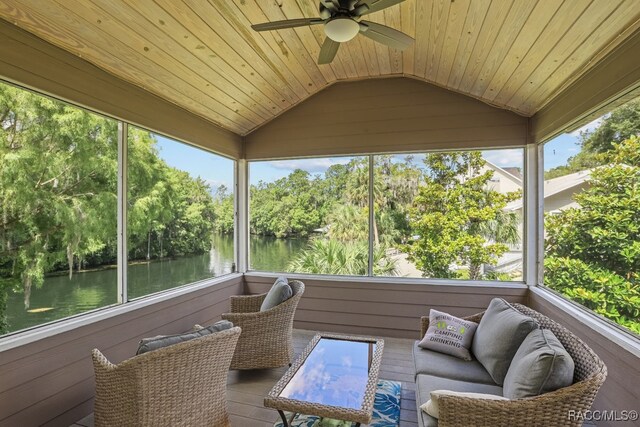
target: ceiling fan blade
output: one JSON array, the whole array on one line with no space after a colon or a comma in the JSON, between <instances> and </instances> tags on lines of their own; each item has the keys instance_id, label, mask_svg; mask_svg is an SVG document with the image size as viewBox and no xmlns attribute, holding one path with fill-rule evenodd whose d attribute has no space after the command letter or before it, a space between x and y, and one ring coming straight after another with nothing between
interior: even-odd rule
<instances>
[{"instance_id":1,"label":"ceiling fan blade","mask_svg":"<svg viewBox=\"0 0 640 427\"><path fill-rule=\"evenodd\" d=\"M259 24L252 25L252 29L256 31L265 31L281 29L298 27L303 26L320 24L324 22L322 19L316 18L302 18L298 19L294 19L270 22Z\"/></svg>"},{"instance_id":2,"label":"ceiling fan blade","mask_svg":"<svg viewBox=\"0 0 640 427\"><path fill-rule=\"evenodd\" d=\"M354 11L356 16L361 16L379 11L405 1L406 0L363 0L355 5ZM365 4L369 7L367 8L360 7Z\"/></svg>"},{"instance_id":3,"label":"ceiling fan blade","mask_svg":"<svg viewBox=\"0 0 640 427\"><path fill-rule=\"evenodd\" d=\"M369 21L360 21L360 33L366 37L395 49L403 50L409 47L414 41L414 39L404 33L389 27Z\"/></svg>"},{"instance_id":4,"label":"ceiling fan blade","mask_svg":"<svg viewBox=\"0 0 640 427\"><path fill-rule=\"evenodd\" d=\"M336 55L340 44L339 42L336 42L331 39L326 37L324 42L321 48L318 59L318 64L328 64L332 62Z\"/></svg>"}]
</instances>

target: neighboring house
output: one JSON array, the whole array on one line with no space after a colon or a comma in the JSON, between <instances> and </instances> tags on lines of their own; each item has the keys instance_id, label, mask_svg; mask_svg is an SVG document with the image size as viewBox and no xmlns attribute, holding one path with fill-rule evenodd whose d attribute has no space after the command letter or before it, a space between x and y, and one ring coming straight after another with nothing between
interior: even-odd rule
<instances>
[{"instance_id":1,"label":"neighboring house","mask_svg":"<svg viewBox=\"0 0 640 427\"><path fill-rule=\"evenodd\" d=\"M579 206L573 199L573 195L581 191L589 186L588 181L591 175L592 169L581 171L544 181L544 213L554 213L562 210ZM515 210L522 214L523 200L521 199L508 204L505 208L507 210Z\"/></svg>"},{"instance_id":2,"label":"neighboring house","mask_svg":"<svg viewBox=\"0 0 640 427\"><path fill-rule=\"evenodd\" d=\"M592 169L586 170L544 181L544 213L551 214L570 208L579 208L579 206L573 199L573 195L588 187ZM522 269L522 252L520 247L513 247L510 251L501 257L496 266L489 267L487 269L502 272L510 272L517 271ZM517 211L521 219L523 211L523 198L508 204L504 209L508 211ZM496 173L502 178L504 174Z\"/></svg>"},{"instance_id":3,"label":"neighboring house","mask_svg":"<svg viewBox=\"0 0 640 427\"><path fill-rule=\"evenodd\" d=\"M481 173L483 173L487 170L492 170L494 174L489 184L490 189L503 193L518 191L523 189L523 182L521 173L519 168L514 167L502 168L488 161L487 160L485 166L481 169Z\"/></svg>"}]
</instances>

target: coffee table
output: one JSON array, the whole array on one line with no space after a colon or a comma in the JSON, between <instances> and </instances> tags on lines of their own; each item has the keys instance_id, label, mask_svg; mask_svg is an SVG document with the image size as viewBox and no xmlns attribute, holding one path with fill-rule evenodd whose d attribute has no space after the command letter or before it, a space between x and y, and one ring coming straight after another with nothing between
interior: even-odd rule
<instances>
[{"instance_id":1,"label":"coffee table","mask_svg":"<svg viewBox=\"0 0 640 427\"><path fill-rule=\"evenodd\" d=\"M264 399L264 406L278 410L285 427L289 427L292 419L297 413L355 422L358 427L371 421L384 343L383 339L333 334L317 334L290 368ZM288 421L284 411L294 413Z\"/></svg>"}]
</instances>

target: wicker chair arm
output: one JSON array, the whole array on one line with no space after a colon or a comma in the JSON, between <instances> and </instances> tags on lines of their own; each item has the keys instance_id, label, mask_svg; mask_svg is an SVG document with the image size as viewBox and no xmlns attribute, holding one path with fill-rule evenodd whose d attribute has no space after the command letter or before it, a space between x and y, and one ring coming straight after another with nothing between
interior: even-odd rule
<instances>
[{"instance_id":1,"label":"wicker chair arm","mask_svg":"<svg viewBox=\"0 0 640 427\"><path fill-rule=\"evenodd\" d=\"M439 427L464 427L475 426L510 427L515 425L547 427L553 427L580 426L579 412L588 410L591 406L595 395L592 384L587 381L534 397L521 399L507 400L496 400L478 399L454 396L440 396L439 401ZM577 415L572 419L571 414Z\"/></svg>"},{"instance_id":2,"label":"wicker chair arm","mask_svg":"<svg viewBox=\"0 0 640 427\"><path fill-rule=\"evenodd\" d=\"M427 330L429 326L429 316L422 316L421 319L421 334L419 338L420 339L422 339L426 333ZM481 312L470 316L463 317L463 319L477 323L479 323L484 313L485 312Z\"/></svg>"},{"instance_id":3,"label":"wicker chair arm","mask_svg":"<svg viewBox=\"0 0 640 427\"><path fill-rule=\"evenodd\" d=\"M111 371L116 370L117 366L109 361L97 348L94 348L91 353L94 366L96 370L107 371Z\"/></svg>"},{"instance_id":4,"label":"wicker chair arm","mask_svg":"<svg viewBox=\"0 0 640 427\"><path fill-rule=\"evenodd\" d=\"M254 295L231 296L230 301L231 305L230 307L231 313L250 313L259 312L261 305L265 298L267 294L266 293L262 294Z\"/></svg>"},{"instance_id":5,"label":"wicker chair arm","mask_svg":"<svg viewBox=\"0 0 640 427\"><path fill-rule=\"evenodd\" d=\"M222 314L222 319L230 321L236 326L238 326L244 329L255 327L262 329L266 322L274 317L274 312L270 311L259 312L261 311L253 312L242 312L234 313L236 312Z\"/></svg>"}]
</instances>

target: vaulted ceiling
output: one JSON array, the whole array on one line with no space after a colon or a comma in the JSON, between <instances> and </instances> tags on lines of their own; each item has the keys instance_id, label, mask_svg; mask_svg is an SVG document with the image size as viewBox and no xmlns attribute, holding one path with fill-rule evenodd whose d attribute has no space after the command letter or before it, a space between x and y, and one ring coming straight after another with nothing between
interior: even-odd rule
<instances>
[{"instance_id":1,"label":"vaulted ceiling","mask_svg":"<svg viewBox=\"0 0 640 427\"><path fill-rule=\"evenodd\" d=\"M393 27L416 38L414 45L403 52L388 48L362 36L342 45L336 59L329 65L317 65L316 60L324 37L322 26L316 26L257 33L250 28L251 24L285 19L317 16L317 0L1 0L0 17L52 43L78 55L101 68L238 134L245 135L274 117L336 81L398 75L414 77L481 100L489 104L531 117L565 87L578 78L629 34L638 28L640 21L640 0L409 0L385 10L369 15L367 19Z\"/></svg>"}]
</instances>

